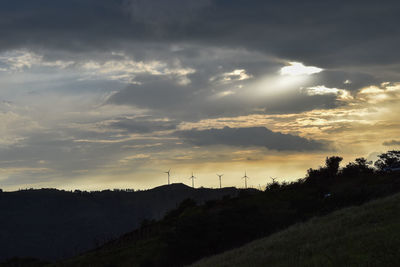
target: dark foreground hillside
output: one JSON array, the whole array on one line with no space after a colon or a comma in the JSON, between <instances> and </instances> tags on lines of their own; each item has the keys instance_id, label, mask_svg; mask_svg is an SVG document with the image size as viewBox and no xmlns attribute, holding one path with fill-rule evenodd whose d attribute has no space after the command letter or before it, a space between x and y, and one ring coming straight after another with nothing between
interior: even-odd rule
<instances>
[{"instance_id":1,"label":"dark foreground hillside","mask_svg":"<svg viewBox=\"0 0 400 267\"><path fill-rule=\"evenodd\" d=\"M144 219L159 219L169 210L173 209L184 199L191 198L201 203L207 200L221 198L226 195L234 195L238 192L235 188L213 189L194 189L182 184L174 184L169 186L163 186L149 190L133 192L127 191L119 191L83 192L79 191L73 192L61 191L53 189L29 190L24 190L13 192L0 192L0 261L15 256L53 260L72 256L102 244L106 241L138 228Z\"/></svg>"},{"instance_id":2,"label":"dark foreground hillside","mask_svg":"<svg viewBox=\"0 0 400 267\"><path fill-rule=\"evenodd\" d=\"M170 212L161 220L156 222L150 222L139 229L92 251L66 261L57 263L58 266L184 266L209 255L213 255L242 245L253 240L273 234L297 223L303 222L317 216L323 216L331 212L342 208L365 203L371 200L391 195L400 191L400 175L396 173L377 173L367 170L347 177L347 174L331 172L330 168L323 168L319 170L310 171L309 176L305 179L288 184L282 184L274 183L270 184L265 192L250 192L242 191L237 198L227 198L217 201L209 201L200 206L189 200L184 201L177 209ZM302 242L306 244L310 242L305 236Z\"/></svg>"},{"instance_id":3,"label":"dark foreground hillside","mask_svg":"<svg viewBox=\"0 0 400 267\"><path fill-rule=\"evenodd\" d=\"M274 234L298 223L302 223L315 217L324 216L334 211L347 207L361 205L375 199L383 198L400 192L400 173L395 166L400 165L400 151L390 151L379 156L380 158L375 164L376 168L371 168L366 159L360 158L348 164L343 169L339 167L342 158L335 156L327 158L325 166L315 169L309 169L305 178L291 183L278 183L274 181L267 185L265 192L254 190L240 190L236 197L224 197L218 200L210 200L201 205L192 199L186 199L175 209L168 212L159 220L144 221L139 228L92 250L67 260L57 261L53 265L62 266L185 266L208 256L239 247L251 241ZM306 246L309 242L305 236L302 241ZM394 212L390 209L385 209L380 212ZM14 263L22 262L15 259ZM17 266L9 264L5 266ZM381 245L378 240L377 246Z\"/></svg>"},{"instance_id":4,"label":"dark foreground hillside","mask_svg":"<svg viewBox=\"0 0 400 267\"><path fill-rule=\"evenodd\" d=\"M323 217L312 219L305 223L295 225L281 232L274 234L269 237L257 240L237 249L231 250L222 254L201 260L191 266L196 267L211 266L215 267L234 266L240 267L257 266L291 267L296 266L374 266L378 267L391 266L399 266L400 260L400 193L394 196L370 202L361 206L343 209Z\"/></svg>"}]
</instances>

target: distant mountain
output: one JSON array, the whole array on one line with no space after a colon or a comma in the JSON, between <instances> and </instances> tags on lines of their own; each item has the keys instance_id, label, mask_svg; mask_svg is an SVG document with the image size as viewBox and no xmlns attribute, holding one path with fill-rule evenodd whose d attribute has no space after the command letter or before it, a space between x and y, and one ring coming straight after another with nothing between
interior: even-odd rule
<instances>
[{"instance_id":1,"label":"distant mountain","mask_svg":"<svg viewBox=\"0 0 400 267\"><path fill-rule=\"evenodd\" d=\"M72 256L97 246L113 238L139 227L143 220L161 219L167 211L174 208L185 199L190 198L199 203L203 203L208 200L221 198L227 195L237 195L237 188L209 189L204 188L194 189L183 184L173 184L157 187L150 190L136 192L116 190L112 191L108 190L95 192L76 191L74 192L62 191L54 189L24 190L13 192L0 192L0 261L12 257L32 257L42 259L54 260Z\"/></svg>"}]
</instances>

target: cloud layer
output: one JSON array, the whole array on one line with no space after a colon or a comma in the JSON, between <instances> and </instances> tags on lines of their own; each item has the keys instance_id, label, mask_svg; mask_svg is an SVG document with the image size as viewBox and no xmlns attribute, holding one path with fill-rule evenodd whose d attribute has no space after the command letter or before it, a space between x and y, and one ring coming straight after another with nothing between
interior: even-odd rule
<instances>
[{"instance_id":1,"label":"cloud layer","mask_svg":"<svg viewBox=\"0 0 400 267\"><path fill-rule=\"evenodd\" d=\"M155 0L96 1L92 0L72 1L58 0L54 1L46 0L39 5L28 0L12 1L7 0L2 2L1 16L2 34L1 50L28 45L39 48L48 47L73 51L81 51L120 48L143 42L172 43L198 42L212 46L244 47L250 50L259 50L273 55L323 67L375 63L396 63L399 58L398 52L387 56L386 51L394 51L399 44L399 30L397 26L399 6L398 1L385 1L381 4L374 1L349 1L345 3L334 1L310 1L306 3L291 0L276 2L233 0L235 1L207 0L195 1L175 0L167 2Z\"/></svg>"},{"instance_id":2,"label":"cloud layer","mask_svg":"<svg viewBox=\"0 0 400 267\"><path fill-rule=\"evenodd\" d=\"M296 136L271 131L264 127L233 128L227 127L220 129L198 130L193 129L191 130L178 132L177 134L189 142L199 146L226 145L230 146L255 147L265 147L272 150L285 151L304 151L323 150L326 146L320 142L303 138Z\"/></svg>"},{"instance_id":3,"label":"cloud layer","mask_svg":"<svg viewBox=\"0 0 400 267\"><path fill-rule=\"evenodd\" d=\"M377 153L389 146L396 148L400 126L397 116L400 104L400 58L399 1L315 1L173 0L169 1L155 0L40 0L3 0L0 5L0 117L0 184L17 189L20 185L63 186L102 184L109 186L113 181L140 187L158 184L162 172L156 168L206 169L212 173L210 165L221 164L215 168L234 162L244 168L248 158L264 167L266 157L274 158L275 169L285 163L285 157L312 158L326 151L343 154L349 157ZM299 175L305 171L298 165L293 173Z\"/></svg>"}]
</instances>

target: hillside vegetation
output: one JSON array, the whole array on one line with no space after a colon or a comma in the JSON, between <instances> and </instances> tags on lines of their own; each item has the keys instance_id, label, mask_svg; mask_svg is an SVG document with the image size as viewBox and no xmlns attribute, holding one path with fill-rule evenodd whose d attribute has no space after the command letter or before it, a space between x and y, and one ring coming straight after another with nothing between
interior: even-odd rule
<instances>
[{"instance_id":1,"label":"hillside vegetation","mask_svg":"<svg viewBox=\"0 0 400 267\"><path fill-rule=\"evenodd\" d=\"M190 198L186 199L176 208L168 212L159 220L143 220L139 228L131 232L127 233L92 250L67 260L57 261L53 265L62 266L183 266L199 260L243 245L257 239L270 236L289 227L346 207L361 205L375 199L386 197L400 192L400 173L396 170L400 160L400 151L391 151L381 155L376 168L371 168L365 159L359 158L342 168L339 167L342 158L335 156L326 158L326 165L316 169L309 169L305 178L289 183L279 183L275 181L269 184L264 192L256 190L240 190L236 197L226 196L218 200L209 200L201 204ZM331 250L342 258L343 249L350 249L358 244L351 236L358 239L357 230L349 230L350 238L346 246ZM306 248L312 245L329 247L329 243L324 244L324 239L318 242L306 235L299 238L299 242ZM345 233L344 228L352 226L334 222L330 226ZM380 241L380 236L385 237L385 233L376 233L377 243L370 246L387 246ZM392 209L381 208L382 216L396 215ZM325 240L341 236L334 229L326 228L327 232L335 233L333 237L325 236ZM361 216L360 223L376 223L376 216L369 220ZM161 191L168 195L169 187L163 187ZM302 253L313 253L307 250L293 257L301 257ZM150 211L153 200L148 200ZM14 264L24 260L14 259ZM384 259L391 262L391 255ZM365 252L373 257L372 251ZM22 265L4 265L6 266L24 266ZM117 216L121 211L116 210Z\"/></svg>"},{"instance_id":2,"label":"hillside vegetation","mask_svg":"<svg viewBox=\"0 0 400 267\"><path fill-rule=\"evenodd\" d=\"M372 200L400 192L400 176L398 172L387 172L370 168L365 159L358 159L340 170L341 157L331 157L326 159L326 165L317 169L309 169L306 178L290 183L270 183L264 192L242 190L237 197L207 202L203 205L198 205L193 201L189 199L181 203L178 208L167 213L163 220L146 222L138 229L102 246L97 249L66 261L57 263L58 266L180 266L191 263L206 256L216 254L242 245L253 240L273 234L297 223L303 222L317 216L322 216L342 208L362 204ZM308 242L305 236L304 242Z\"/></svg>"},{"instance_id":3,"label":"hillside vegetation","mask_svg":"<svg viewBox=\"0 0 400 267\"><path fill-rule=\"evenodd\" d=\"M131 231L139 227L142 221L162 218L167 211L176 207L185 199L189 197L200 203L207 200L221 198L226 195L236 195L238 191L234 188L214 189L194 189L182 184L174 184L167 186L163 186L144 191L120 190L108 190L92 192L79 191L71 192L52 189L30 190L22 190L14 192L0 192L0 261L12 257L33 257L48 260L52 260L70 257L96 247L127 232Z\"/></svg>"},{"instance_id":4,"label":"hillside vegetation","mask_svg":"<svg viewBox=\"0 0 400 267\"><path fill-rule=\"evenodd\" d=\"M259 239L239 248L228 251L219 255L204 259L190 266L193 267L211 266L215 267L242 266L272 266L276 267L311 266L399 266L400 258L400 193L394 196L371 202L358 207L346 208L323 217L310 219L310 221L292 226L285 230L272 235L266 238Z\"/></svg>"}]
</instances>

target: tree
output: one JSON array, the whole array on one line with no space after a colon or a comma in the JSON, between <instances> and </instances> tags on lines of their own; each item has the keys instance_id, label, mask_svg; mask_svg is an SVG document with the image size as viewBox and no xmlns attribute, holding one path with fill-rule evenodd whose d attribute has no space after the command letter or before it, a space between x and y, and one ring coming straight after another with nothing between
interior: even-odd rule
<instances>
[{"instance_id":1,"label":"tree","mask_svg":"<svg viewBox=\"0 0 400 267\"><path fill-rule=\"evenodd\" d=\"M351 162L346 165L346 166L341 172L343 176L357 176L361 174L366 174L374 172L372 171L374 170L368 166L373 163L368 161L364 158L357 158L356 157L355 162Z\"/></svg>"},{"instance_id":2,"label":"tree","mask_svg":"<svg viewBox=\"0 0 400 267\"><path fill-rule=\"evenodd\" d=\"M325 185L328 183L332 182L333 179L338 175L340 163L341 162L343 158L338 156L332 156L326 158L325 165L324 167L319 167L319 169L313 169L311 168L307 170L307 175L306 179L307 183L312 183L321 185Z\"/></svg>"},{"instance_id":3,"label":"tree","mask_svg":"<svg viewBox=\"0 0 400 267\"><path fill-rule=\"evenodd\" d=\"M376 161L374 165L380 170L383 171L388 168L391 168L400 167L400 151L398 150L391 150L393 151L389 151L380 155L378 155L379 159Z\"/></svg>"},{"instance_id":4,"label":"tree","mask_svg":"<svg viewBox=\"0 0 400 267\"><path fill-rule=\"evenodd\" d=\"M340 163L343 159L342 157L336 156L326 157L326 167L325 167L328 172L329 175L333 176L337 175L337 174L339 170Z\"/></svg>"}]
</instances>

